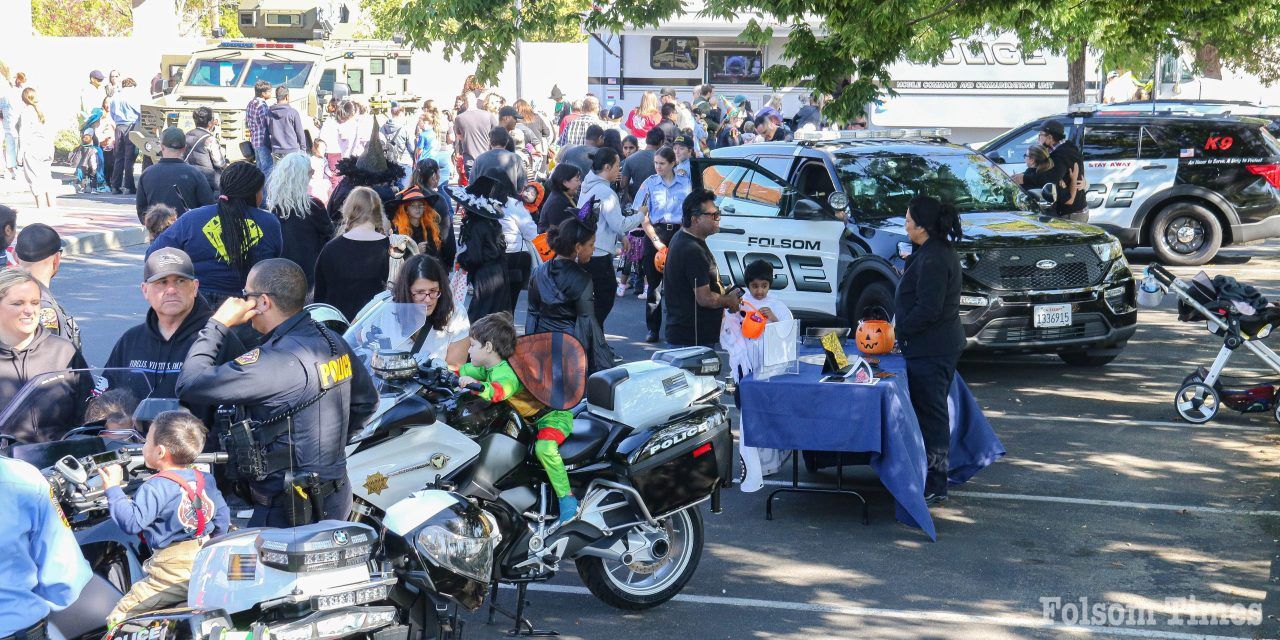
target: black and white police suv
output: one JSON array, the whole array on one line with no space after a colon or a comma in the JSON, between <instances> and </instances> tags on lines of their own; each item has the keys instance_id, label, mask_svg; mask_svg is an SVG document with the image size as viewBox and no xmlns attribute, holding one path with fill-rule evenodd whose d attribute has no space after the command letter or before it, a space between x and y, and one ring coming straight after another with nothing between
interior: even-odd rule
<instances>
[{"instance_id":1,"label":"black and white police suv","mask_svg":"<svg viewBox=\"0 0 1280 640\"><path fill-rule=\"evenodd\" d=\"M917 194L932 195L952 204L963 214L964 238L957 246L965 272L960 311L970 349L1056 353L1070 364L1101 365L1115 358L1136 329L1135 283L1118 241L1099 228L1038 214L1036 204L993 163L969 148L945 142L946 129L842 132L799 132L797 141L760 143L715 150L709 157L693 159L692 184L713 190L722 215L720 232L707 239L723 278L742 285L745 266L759 259L774 265L773 290L798 318L815 325L853 325L875 306L893 314L895 288L911 247L904 227L907 202Z\"/></svg>"},{"instance_id":2,"label":"black and white police suv","mask_svg":"<svg viewBox=\"0 0 1280 640\"><path fill-rule=\"evenodd\" d=\"M1089 222L1110 231L1126 246L1151 246L1164 264L1199 265L1212 259L1221 246L1257 241L1280 235L1280 143L1268 132L1269 120L1237 115L1144 110L1137 105L1128 111L1086 105L1074 107L1066 114L1037 119L1012 130L981 147L979 151L1011 173L1024 171L1023 155L1028 146L1035 143L1039 129L1050 118L1063 122L1067 135L1082 151L1088 188Z\"/></svg>"}]
</instances>

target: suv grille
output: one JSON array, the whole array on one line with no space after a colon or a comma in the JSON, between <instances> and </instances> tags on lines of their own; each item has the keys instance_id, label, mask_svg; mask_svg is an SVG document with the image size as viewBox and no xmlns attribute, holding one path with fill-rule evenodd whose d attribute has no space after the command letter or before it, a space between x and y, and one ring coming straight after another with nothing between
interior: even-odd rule
<instances>
[{"instance_id":1,"label":"suv grille","mask_svg":"<svg viewBox=\"0 0 1280 640\"><path fill-rule=\"evenodd\" d=\"M1037 291L1082 288L1097 284L1103 276L1103 265L1089 245L1073 245L1069 246L1045 247L997 248L979 252L977 262L966 271L971 277L992 289ZM1036 265L1046 260L1054 261L1057 265L1047 269Z\"/></svg>"}]
</instances>

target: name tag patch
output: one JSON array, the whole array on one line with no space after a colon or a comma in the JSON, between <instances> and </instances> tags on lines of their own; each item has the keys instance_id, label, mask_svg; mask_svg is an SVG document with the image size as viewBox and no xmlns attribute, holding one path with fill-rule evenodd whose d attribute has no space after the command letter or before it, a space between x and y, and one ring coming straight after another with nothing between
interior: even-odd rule
<instances>
[{"instance_id":1,"label":"name tag patch","mask_svg":"<svg viewBox=\"0 0 1280 640\"><path fill-rule=\"evenodd\" d=\"M345 354L331 360L316 364L317 368L321 389L329 389L348 381L352 375L351 354Z\"/></svg>"}]
</instances>

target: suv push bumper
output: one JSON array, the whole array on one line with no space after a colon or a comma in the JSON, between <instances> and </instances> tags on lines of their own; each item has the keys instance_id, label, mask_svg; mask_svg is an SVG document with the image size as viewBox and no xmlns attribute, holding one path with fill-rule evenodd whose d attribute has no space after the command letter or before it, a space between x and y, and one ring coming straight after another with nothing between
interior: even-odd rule
<instances>
[{"instance_id":1,"label":"suv push bumper","mask_svg":"<svg viewBox=\"0 0 1280 640\"><path fill-rule=\"evenodd\" d=\"M1137 330L1137 314L1132 280L1128 280L1125 301L1128 308L1123 314L1113 311L1103 297L1103 287L1071 292L993 297L987 306L961 310L961 318L966 335L967 349L979 351L1030 352L1050 352L1081 350L1095 351L1121 348ZM1066 327L1046 328L1034 327L1034 307L1038 304L1053 304L1070 303L1072 308L1072 324Z\"/></svg>"}]
</instances>

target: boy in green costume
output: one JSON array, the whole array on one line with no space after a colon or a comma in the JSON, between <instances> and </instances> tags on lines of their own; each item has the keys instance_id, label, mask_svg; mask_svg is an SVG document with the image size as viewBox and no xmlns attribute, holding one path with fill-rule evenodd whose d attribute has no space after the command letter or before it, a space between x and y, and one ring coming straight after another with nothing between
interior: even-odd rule
<instances>
[{"instance_id":1,"label":"boy in green costume","mask_svg":"<svg viewBox=\"0 0 1280 640\"><path fill-rule=\"evenodd\" d=\"M537 430L535 454L546 471L550 483L558 498L561 523L571 519L577 512L578 502L571 491L559 446L572 433L573 417L571 411L551 409L532 395L523 385L508 361L514 355L517 338L512 316L504 311L484 316L470 327L469 363L461 366L459 385L464 388L469 384L479 382L484 388L476 394L491 403L506 402L523 418L534 423Z\"/></svg>"}]
</instances>

